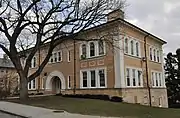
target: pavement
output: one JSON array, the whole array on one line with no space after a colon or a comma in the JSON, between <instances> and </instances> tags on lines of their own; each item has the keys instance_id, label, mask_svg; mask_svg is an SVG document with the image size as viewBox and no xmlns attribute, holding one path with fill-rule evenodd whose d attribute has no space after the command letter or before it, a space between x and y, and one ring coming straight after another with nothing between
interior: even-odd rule
<instances>
[{"instance_id":1,"label":"pavement","mask_svg":"<svg viewBox=\"0 0 180 118\"><path fill-rule=\"evenodd\" d=\"M114 117L110 117L94 116L87 115L75 114L69 113L63 110L58 110L58 111L56 110L48 109L37 107L25 105L15 103L0 101L0 111L2 111L6 113L10 113L12 116L12 114L20 116L22 116L22 118L116 118Z\"/></svg>"}]
</instances>

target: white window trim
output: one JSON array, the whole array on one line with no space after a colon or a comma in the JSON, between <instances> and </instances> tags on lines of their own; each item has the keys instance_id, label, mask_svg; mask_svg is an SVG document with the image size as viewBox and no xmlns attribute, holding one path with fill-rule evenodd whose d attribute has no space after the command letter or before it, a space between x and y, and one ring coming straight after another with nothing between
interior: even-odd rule
<instances>
[{"instance_id":1,"label":"white window trim","mask_svg":"<svg viewBox=\"0 0 180 118\"><path fill-rule=\"evenodd\" d=\"M151 70L151 75L152 77L152 71L154 73L153 76L153 78L151 77L151 81L154 81L154 86L152 85L153 88L164 88L165 86L164 82L166 81L164 80L163 79L163 73L160 71ZM156 86L156 80L153 79L156 79L156 75L155 77L156 72L158 76L158 86ZM161 79L161 86L159 86L160 84L159 83L159 79ZM159 72L161 74L161 78L159 78Z\"/></svg>"},{"instance_id":2,"label":"white window trim","mask_svg":"<svg viewBox=\"0 0 180 118\"><path fill-rule=\"evenodd\" d=\"M161 58L162 56L162 49L151 46L149 48L149 59L150 61L158 63L162 64L161 63L163 62ZM150 55L150 49L152 49L152 60L151 61ZM156 60L155 62L154 55L154 50L155 48ZM159 62L158 61L158 55L159 57ZM159 55L157 53L159 50Z\"/></svg>"},{"instance_id":3,"label":"white window trim","mask_svg":"<svg viewBox=\"0 0 180 118\"><path fill-rule=\"evenodd\" d=\"M129 56L140 58L141 58L141 49L140 46L141 48L141 44L139 40L140 39L137 39L133 37L129 36L125 36L124 39L124 54L127 54ZM128 53L126 53L126 49L125 51L126 46L125 43L126 45L125 40L126 39L128 39ZM139 56L137 56L136 52L137 54L136 49L136 43L140 44L139 45L138 49L139 53ZM133 41L133 56L131 53L131 41Z\"/></svg>"},{"instance_id":4,"label":"white window trim","mask_svg":"<svg viewBox=\"0 0 180 118\"><path fill-rule=\"evenodd\" d=\"M37 58L38 57L34 56L31 61L31 68L36 68L37 62ZM35 66L34 67L34 62L35 62ZM34 60L35 57L35 61Z\"/></svg>"},{"instance_id":5,"label":"white window trim","mask_svg":"<svg viewBox=\"0 0 180 118\"><path fill-rule=\"evenodd\" d=\"M68 74L67 79L68 82L67 81L68 85L67 88L70 89L72 88L70 87L68 86L72 84L68 83L71 82L70 78L71 80L71 76L69 75Z\"/></svg>"},{"instance_id":6,"label":"white window trim","mask_svg":"<svg viewBox=\"0 0 180 118\"><path fill-rule=\"evenodd\" d=\"M81 60L82 50L82 45L84 45L85 43L86 47L86 59L88 59L102 56L106 55L106 45L104 40L103 43L104 49L103 47L104 51L104 54L99 55L99 48L98 41L90 41L88 43L84 42L81 43L80 46L79 50L80 54L79 56ZM94 43L95 49L95 56L90 56L90 43L94 42L92 43Z\"/></svg>"},{"instance_id":7,"label":"white window trim","mask_svg":"<svg viewBox=\"0 0 180 118\"><path fill-rule=\"evenodd\" d=\"M54 51L53 50L52 55L49 60L49 64L58 63L58 62L62 62L63 59L62 54L62 50L58 51ZM59 53L60 51L61 55L61 60L59 60L58 52ZM56 53L57 62L55 62L54 54ZM53 59L53 62L51 62L51 59Z\"/></svg>"},{"instance_id":8,"label":"white window trim","mask_svg":"<svg viewBox=\"0 0 180 118\"><path fill-rule=\"evenodd\" d=\"M70 50L67 50L67 62L71 62L71 54Z\"/></svg>"},{"instance_id":9,"label":"white window trim","mask_svg":"<svg viewBox=\"0 0 180 118\"><path fill-rule=\"evenodd\" d=\"M29 82L28 85L28 90L32 90L36 90L36 78L35 80L35 88L33 88L33 80L29 81L31 82L31 89L29 87Z\"/></svg>"},{"instance_id":10,"label":"white window trim","mask_svg":"<svg viewBox=\"0 0 180 118\"><path fill-rule=\"evenodd\" d=\"M126 78L126 83L125 81L126 85L125 83L127 89L128 88L139 88L143 87L143 75L143 71L142 68L139 68L127 66L125 67L125 71L128 67L129 71L130 77L129 75L130 79L130 86L127 86L127 79ZM136 86L133 86L133 74L132 70L135 69L135 74ZM138 77L138 71L141 71L142 73L141 72L141 77L140 80L141 84L139 87L138 80L139 82Z\"/></svg>"},{"instance_id":11,"label":"white window trim","mask_svg":"<svg viewBox=\"0 0 180 118\"><path fill-rule=\"evenodd\" d=\"M107 88L107 71L106 67L101 67L103 68L96 68L86 69L80 70L80 89L84 89L95 88ZM98 75L98 71L100 70L104 70L105 78L105 86L104 87L100 87L100 79ZM95 70L96 76L95 74L96 79L95 77L96 81L96 87L91 87L91 78L90 71L93 71L91 70ZM83 72L86 71L87 73L87 87L83 87L83 77L82 72Z\"/></svg>"}]
</instances>

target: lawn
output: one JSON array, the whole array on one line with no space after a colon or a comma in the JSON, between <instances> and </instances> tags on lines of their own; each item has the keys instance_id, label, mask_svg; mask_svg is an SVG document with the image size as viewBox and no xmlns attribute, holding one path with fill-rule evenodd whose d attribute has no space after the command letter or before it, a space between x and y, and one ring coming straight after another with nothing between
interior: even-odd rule
<instances>
[{"instance_id":1,"label":"lawn","mask_svg":"<svg viewBox=\"0 0 180 118\"><path fill-rule=\"evenodd\" d=\"M60 110L65 110L72 113L76 113L92 115L109 116L121 117L142 118L180 118L180 109L170 109L156 108L152 108L145 106L131 104L123 103L117 103L108 101L89 99L83 99L71 98L67 98L59 96L47 96L45 97L29 98L29 100L25 102L22 102L17 99L9 100L7 101L14 102L24 104L41 107Z\"/></svg>"}]
</instances>

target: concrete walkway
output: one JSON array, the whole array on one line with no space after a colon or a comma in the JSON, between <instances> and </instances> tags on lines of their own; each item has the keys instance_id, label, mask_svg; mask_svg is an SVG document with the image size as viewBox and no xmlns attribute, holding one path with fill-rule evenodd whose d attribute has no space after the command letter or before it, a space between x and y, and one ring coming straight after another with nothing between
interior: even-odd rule
<instances>
[{"instance_id":1,"label":"concrete walkway","mask_svg":"<svg viewBox=\"0 0 180 118\"><path fill-rule=\"evenodd\" d=\"M18 115L28 118L108 118L106 117L96 116L92 116L76 114L69 113L65 111L61 111L54 113L56 112L53 112L57 110L53 110L42 108L36 107L25 105L14 103L7 102L1 101L0 102L0 111L3 111L9 113Z\"/></svg>"}]
</instances>

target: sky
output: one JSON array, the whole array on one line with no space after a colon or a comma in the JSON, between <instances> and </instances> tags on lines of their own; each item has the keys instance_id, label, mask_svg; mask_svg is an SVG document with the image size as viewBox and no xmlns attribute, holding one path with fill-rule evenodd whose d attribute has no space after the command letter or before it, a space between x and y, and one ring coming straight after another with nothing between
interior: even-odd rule
<instances>
[{"instance_id":1,"label":"sky","mask_svg":"<svg viewBox=\"0 0 180 118\"><path fill-rule=\"evenodd\" d=\"M176 49L180 48L180 0L127 0L127 5L125 9L125 14L126 20L143 29L161 38L167 42L167 44L163 47L166 54L169 52L173 52L173 54L176 50Z\"/></svg>"}]
</instances>

